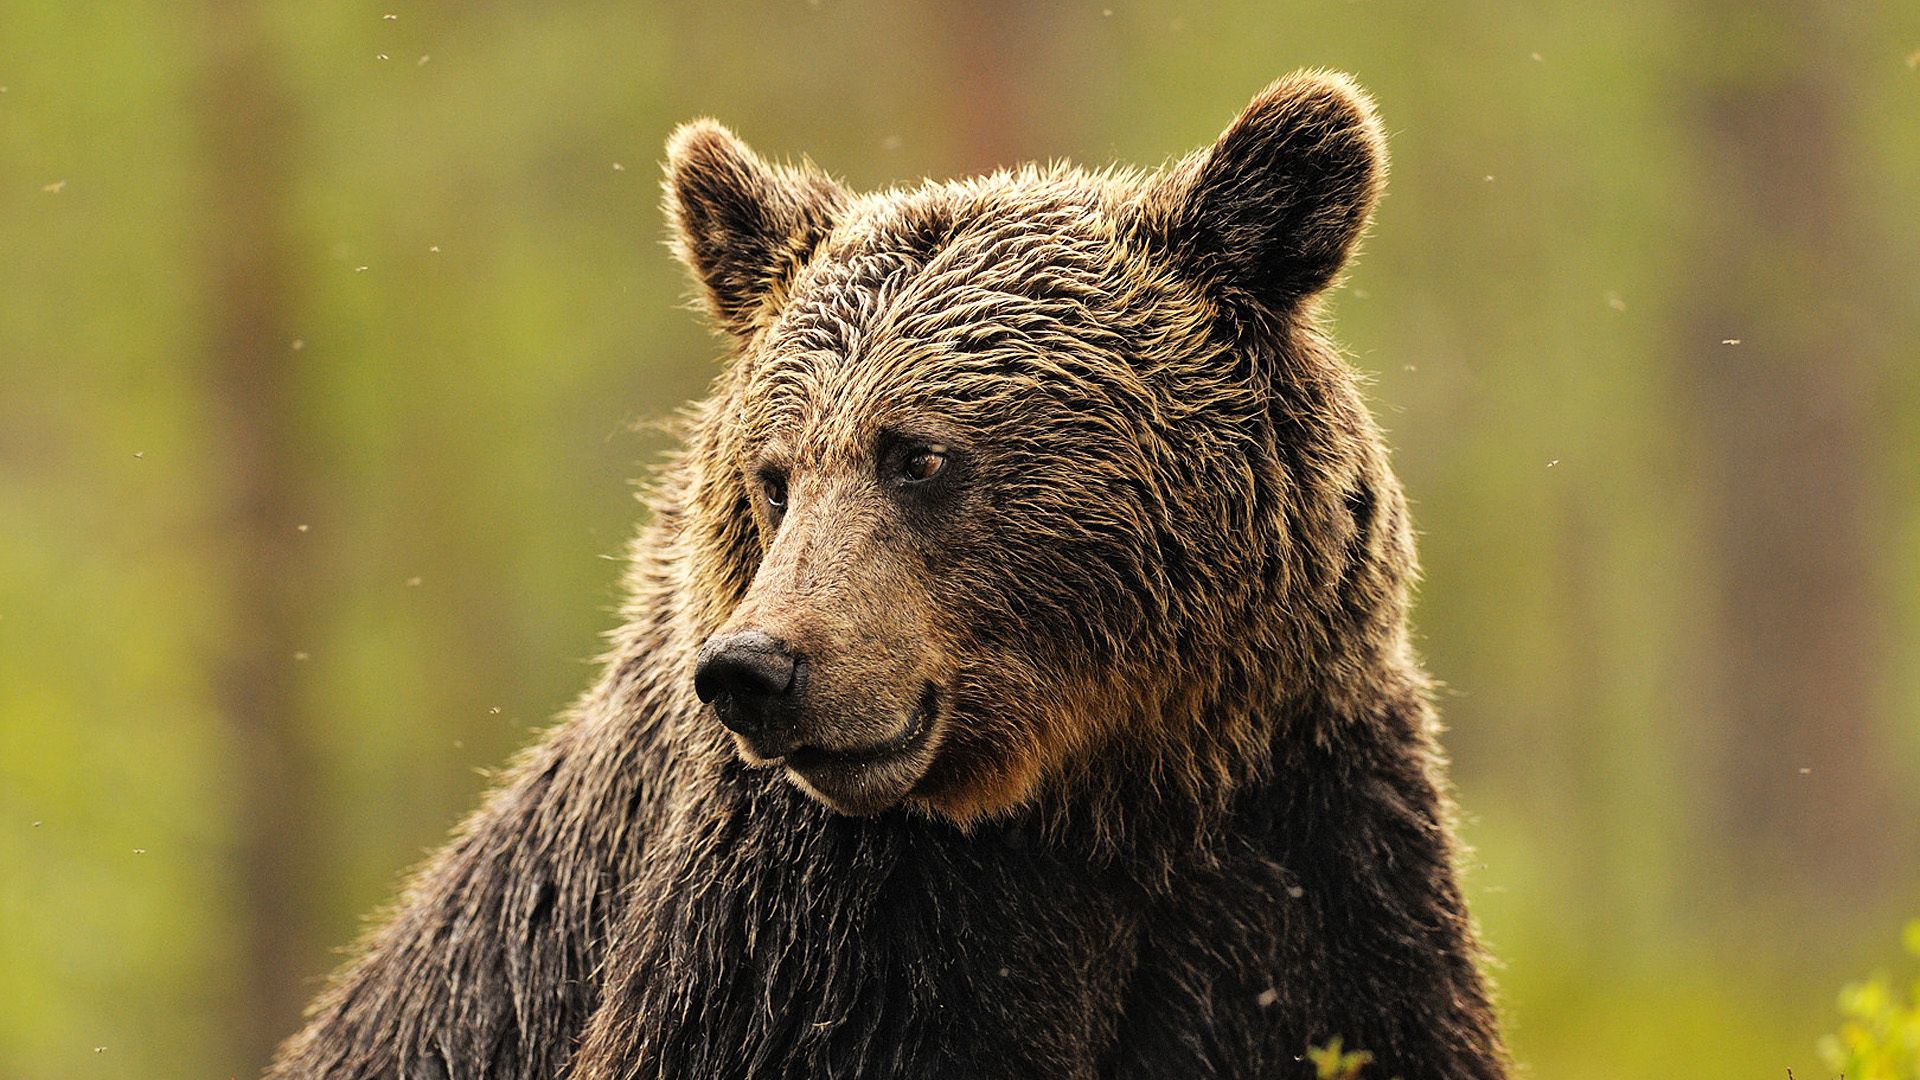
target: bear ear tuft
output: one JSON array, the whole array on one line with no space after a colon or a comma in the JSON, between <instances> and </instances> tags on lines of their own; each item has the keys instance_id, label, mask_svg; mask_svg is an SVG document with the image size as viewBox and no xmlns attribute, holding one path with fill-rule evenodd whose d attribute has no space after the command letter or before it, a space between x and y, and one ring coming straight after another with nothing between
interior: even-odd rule
<instances>
[{"instance_id":1,"label":"bear ear tuft","mask_svg":"<svg viewBox=\"0 0 1920 1080\"><path fill-rule=\"evenodd\" d=\"M673 249L701 286L711 314L720 327L740 339L751 335L777 306L789 282L831 230L848 196L835 180L809 164L796 167L767 164L726 128L711 120L699 120L680 126L668 140L665 170L665 209L673 234Z\"/></svg>"},{"instance_id":2,"label":"bear ear tuft","mask_svg":"<svg viewBox=\"0 0 1920 1080\"><path fill-rule=\"evenodd\" d=\"M1258 95L1212 146L1191 156L1151 184L1142 204L1150 231L1171 250L1177 260L1239 317L1284 316L1302 300L1324 289L1344 265L1368 223L1387 171L1384 138L1370 98L1347 75L1305 70L1280 79Z\"/></svg>"}]
</instances>

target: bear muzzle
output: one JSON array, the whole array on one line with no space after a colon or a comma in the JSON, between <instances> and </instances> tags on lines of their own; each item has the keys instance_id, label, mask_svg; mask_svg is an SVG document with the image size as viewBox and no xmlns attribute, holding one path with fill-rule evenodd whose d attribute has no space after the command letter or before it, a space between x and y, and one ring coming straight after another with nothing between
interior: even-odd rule
<instances>
[{"instance_id":1,"label":"bear muzzle","mask_svg":"<svg viewBox=\"0 0 1920 1080\"><path fill-rule=\"evenodd\" d=\"M705 643L696 655L693 681L696 695L734 736L741 759L754 766L783 765L799 786L841 813L866 814L886 809L906 796L931 763L943 710L943 690L929 679L907 695L868 692L859 703L809 690L809 657L780 638L758 628L719 633Z\"/></svg>"}]
</instances>

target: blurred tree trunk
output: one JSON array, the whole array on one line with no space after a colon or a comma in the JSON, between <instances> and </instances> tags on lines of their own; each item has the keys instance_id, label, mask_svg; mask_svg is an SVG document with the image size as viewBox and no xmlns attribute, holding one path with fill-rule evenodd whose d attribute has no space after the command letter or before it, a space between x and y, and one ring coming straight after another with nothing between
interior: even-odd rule
<instances>
[{"instance_id":1,"label":"blurred tree trunk","mask_svg":"<svg viewBox=\"0 0 1920 1080\"><path fill-rule=\"evenodd\" d=\"M216 468L227 498L216 551L230 602L229 636L216 673L231 742L227 754L236 783L236 916L237 967L230 982L236 1061L251 1071L263 1066L275 1042L291 1032L308 990L311 956L305 946L316 839L310 828L312 762L301 724L294 667L300 662L303 589L295 545L300 542L303 469L292 342L293 272L288 222L292 110L274 69L268 32L251 4L215 2L208 8L207 54L197 100L204 141L207 353L204 368L216 431Z\"/></svg>"},{"instance_id":2,"label":"blurred tree trunk","mask_svg":"<svg viewBox=\"0 0 1920 1080\"><path fill-rule=\"evenodd\" d=\"M1849 141L1852 68L1842 60L1840 6L1724 0L1699 11L1686 79L1704 229L1679 277L1685 389L1707 509L1705 557L1717 606L1704 614L1704 687L1719 777L1708 808L1737 891L1759 878L1802 904L1885 883L1905 818L1876 720L1890 628L1880 598L1873 507L1885 504L1876 488L1874 371L1887 342L1870 303L1878 287L1873 238L1861 235L1849 171L1858 156Z\"/></svg>"}]
</instances>

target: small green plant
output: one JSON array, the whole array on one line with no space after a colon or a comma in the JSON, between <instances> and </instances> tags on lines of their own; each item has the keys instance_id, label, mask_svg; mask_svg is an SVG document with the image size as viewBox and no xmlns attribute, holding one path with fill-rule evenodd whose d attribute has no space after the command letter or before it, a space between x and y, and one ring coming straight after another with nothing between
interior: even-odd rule
<instances>
[{"instance_id":1,"label":"small green plant","mask_svg":"<svg viewBox=\"0 0 1920 1080\"><path fill-rule=\"evenodd\" d=\"M1845 1019L1839 1032L1821 1041L1821 1052L1828 1065L1849 1080L1920 1080L1920 978L1902 990L1889 975L1877 975L1867 982L1849 985L1840 994L1839 1007ZM1908 953L1920 959L1920 919L1908 924L1902 937Z\"/></svg>"},{"instance_id":2,"label":"small green plant","mask_svg":"<svg viewBox=\"0 0 1920 1080\"><path fill-rule=\"evenodd\" d=\"M1360 1080L1362 1069L1372 1061L1372 1054L1363 1050L1347 1052L1343 1050L1342 1039L1336 1035L1324 1047L1310 1047L1307 1052L1308 1059L1315 1067L1317 1080Z\"/></svg>"}]
</instances>

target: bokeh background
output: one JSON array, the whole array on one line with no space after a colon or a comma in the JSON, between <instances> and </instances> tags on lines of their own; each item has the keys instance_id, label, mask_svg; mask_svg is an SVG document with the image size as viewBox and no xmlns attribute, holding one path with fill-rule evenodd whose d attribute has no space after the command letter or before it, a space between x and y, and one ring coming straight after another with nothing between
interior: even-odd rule
<instances>
[{"instance_id":1,"label":"bokeh background","mask_svg":"<svg viewBox=\"0 0 1920 1080\"><path fill-rule=\"evenodd\" d=\"M806 155L864 187L1036 158L1157 163L1207 142L1265 82L1299 65L1342 67L1374 89L1392 135L1393 179L1370 244L1331 310L1392 436L1424 537L1420 632L1444 691L1477 913L1497 954L1514 1048L1541 1078L1811 1076L1839 984L1895 957L1898 927L1920 904L1920 4L1653 0L1628 5L1380 2L767 3L88 3L0 0L0 1077L241 1077L257 1070L363 919L475 801L494 767L590 681L637 508L631 488L666 447L658 422L710 381L721 347L688 310L657 207L659 147L674 122L710 113L773 156Z\"/></svg>"}]
</instances>

